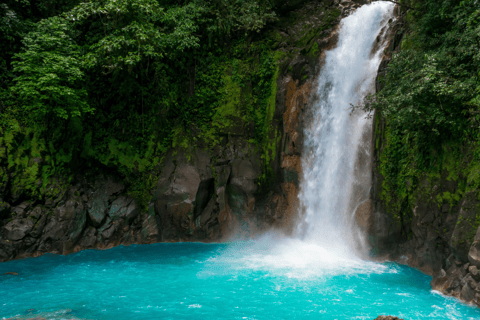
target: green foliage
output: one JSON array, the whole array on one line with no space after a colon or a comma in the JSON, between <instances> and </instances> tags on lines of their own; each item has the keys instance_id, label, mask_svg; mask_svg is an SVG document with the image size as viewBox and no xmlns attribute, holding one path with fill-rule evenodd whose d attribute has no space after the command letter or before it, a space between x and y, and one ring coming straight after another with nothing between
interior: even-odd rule
<instances>
[{"instance_id":1,"label":"green foliage","mask_svg":"<svg viewBox=\"0 0 480 320\"><path fill-rule=\"evenodd\" d=\"M110 172L121 176L129 187L129 192L144 205L149 201L150 193L164 155L170 147L192 149L201 138L211 147L220 141L220 137L240 120L241 130L252 124L255 129L251 142L260 147L268 134L269 111L276 66L274 54L261 42L251 43L252 34L260 31L270 22L275 20L274 3L254 0L189 0L180 2L168 0L107 0L82 2L74 0L32 2L25 0L0 5L0 39L6 48L0 55L0 186L10 186L9 196L16 199L20 194L41 198L53 197L77 174L94 177L98 172Z\"/></svg>"},{"instance_id":2,"label":"green foliage","mask_svg":"<svg viewBox=\"0 0 480 320\"><path fill-rule=\"evenodd\" d=\"M207 1L203 1L203 6L210 8L209 13L213 16L210 21L213 21L208 28L210 33L218 33L229 34L235 31L240 30L244 31L245 35L252 31L259 32L265 25L268 21L272 21L276 19L276 15L272 10L272 5L267 1L245 0L236 0L232 1L224 0L212 0L211 2Z\"/></svg>"},{"instance_id":3,"label":"green foliage","mask_svg":"<svg viewBox=\"0 0 480 320\"><path fill-rule=\"evenodd\" d=\"M419 1L417 5L422 11L412 13L410 20L411 32L405 35L404 43L409 44L393 57L384 80L385 86L370 106L381 112L388 120L390 125L402 135L408 135L417 140L423 150L440 145L440 143L452 139L456 140L476 136L480 124L477 119L477 111L480 105L476 102L479 96L478 88L479 84L480 60L479 48L480 38L480 28L476 21L480 19L480 12L473 1L430 1Z\"/></svg>"},{"instance_id":4,"label":"green foliage","mask_svg":"<svg viewBox=\"0 0 480 320\"><path fill-rule=\"evenodd\" d=\"M12 88L13 93L18 97L17 103L21 104L21 108L32 115L34 121L41 121L53 116L65 119L72 117L78 117L85 113L89 113L93 111L86 101L87 93L84 87L84 74L81 69L80 52L78 45L74 42L71 35L72 31L66 20L57 17L40 21L36 26L35 30L28 33L23 39L24 51L16 55L17 60L13 64L13 71L19 75L15 80L15 84Z\"/></svg>"},{"instance_id":5,"label":"green foliage","mask_svg":"<svg viewBox=\"0 0 480 320\"><path fill-rule=\"evenodd\" d=\"M480 11L475 1L449 1L417 0L410 3L416 10L410 10L407 15L408 27L404 32L401 51L394 54L383 79L384 88L370 100L367 109L377 111L377 117L383 116L387 124L382 137L377 137L377 149L379 140L383 141L380 163L381 174L385 177L383 184L383 197L395 212L400 212L404 203L408 203L413 191L420 187L421 181L436 181L444 172L448 172L448 179L462 183L474 162L467 154L475 153L479 141L480 115L479 92L480 58ZM445 193L437 198L437 202L446 202L452 204L458 200L459 194ZM455 158L454 154L461 154L460 158Z\"/></svg>"},{"instance_id":6,"label":"green foliage","mask_svg":"<svg viewBox=\"0 0 480 320\"><path fill-rule=\"evenodd\" d=\"M155 59L180 53L187 49L199 47L199 36L194 34L199 30L198 20L204 11L203 7L190 3L184 6L165 8L161 7L158 1L152 0L106 0L82 3L63 15L79 28L83 28L85 23L93 22L92 29L85 33L90 36L93 32L92 41L86 41L89 45L89 51L85 56L87 68L102 67L108 72L124 68L130 68L140 63L146 58Z\"/></svg>"}]
</instances>

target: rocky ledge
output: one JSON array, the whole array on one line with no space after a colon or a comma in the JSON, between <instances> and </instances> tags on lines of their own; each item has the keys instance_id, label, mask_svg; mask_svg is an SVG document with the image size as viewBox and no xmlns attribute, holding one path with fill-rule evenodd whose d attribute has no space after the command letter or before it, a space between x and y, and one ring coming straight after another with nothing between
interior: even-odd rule
<instances>
[{"instance_id":1,"label":"rocky ledge","mask_svg":"<svg viewBox=\"0 0 480 320\"><path fill-rule=\"evenodd\" d=\"M433 289L450 296L453 296L464 301L480 306L480 237L480 227L476 234L473 242L468 253L468 258L469 262L465 263L456 259L452 254L446 262L445 267L435 274L431 282L431 285Z\"/></svg>"}]
</instances>

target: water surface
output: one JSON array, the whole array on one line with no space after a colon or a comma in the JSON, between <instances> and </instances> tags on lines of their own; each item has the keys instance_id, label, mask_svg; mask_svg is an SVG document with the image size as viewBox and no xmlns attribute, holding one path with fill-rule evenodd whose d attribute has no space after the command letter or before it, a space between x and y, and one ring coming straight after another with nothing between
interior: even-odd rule
<instances>
[{"instance_id":1,"label":"water surface","mask_svg":"<svg viewBox=\"0 0 480 320\"><path fill-rule=\"evenodd\" d=\"M20 260L0 264L0 274L7 272L18 272L19 276L0 276L0 314L2 318L41 315L49 319L289 319L373 319L380 314L393 314L408 319L480 319L480 310L431 292L429 285L431 278L413 269L392 263L379 264L355 259L341 259L316 244L272 237L267 237L258 241L223 244L160 244L114 248L106 251L89 250L66 256L47 255L39 258Z\"/></svg>"}]
</instances>

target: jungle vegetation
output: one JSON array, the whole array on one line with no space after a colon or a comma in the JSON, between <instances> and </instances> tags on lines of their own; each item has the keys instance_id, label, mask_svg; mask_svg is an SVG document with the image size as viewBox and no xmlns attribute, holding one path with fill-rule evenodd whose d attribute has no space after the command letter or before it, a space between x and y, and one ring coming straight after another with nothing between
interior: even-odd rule
<instances>
[{"instance_id":1,"label":"jungle vegetation","mask_svg":"<svg viewBox=\"0 0 480 320\"><path fill-rule=\"evenodd\" d=\"M93 1L65 0L11 0L0 3L0 112L0 191L7 183L12 192L25 192L31 197L45 197L45 189L55 176L70 181L76 174L93 175L99 171L113 171L133 186L132 192L142 197L149 182L151 171L159 165L167 149L180 144L192 144L200 133L207 142L213 117L222 97L221 89L226 87L224 76L227 71L240 86L250 83L252 100L247 119L254 124L253 140L260 144L265 134L265 113L275 70L273 50L261 39L260 32L267 24L275 22L285 1L279 0L97 0ZM253 68L241 70L240 59L252 61Z\"/></svg>"},{"instance_id":2,"label":"jungle vegetation","mask_svg":"<svg viewBox=\"0 0 480 320\"><path fill-rule=\"evenodd\" d=\"M58 177L68 182L77 174L94 176L99 172L110 171L121 176L130 185L133 196L147 197L152 171L159 166L166 151L175 146L195 145L198 139L215 144L215 130L220 130L223 122L228 126L228 118L216 111L222 103L228 109L229 80L250 95L243 120L253 124L252 141L260 145L268 138L266 124L268 104L275 75L275 53L266 37L268 28L290 9L285 3L301 3L302 0L68 0L5 0L0 3L0 182L0 189L26 193L30 197L46 197L49 184ZM384 87L366 107L387 119L386 146L381 162L387 190L397 190L405 198L407 181L418 178L420 173L442 165L442 156L454 153L469 154L480 162L480 81L480 3L476 0L399 0L407 11L401 48L394 56L383 79Z\"/></svg>"},{"instance_id":3,"label":"jungle vegetation","mask_svg":"<svg viewBox=\"0 0 480 320\"><path fill-rule=\"evenodd\" d=\"M404 0L405 19L402 30L401 50L393 54L385 76L380 80L383 84L383 89L371 98L366 110L376 110L378 116L384 118L386 125L382 137L376 138L385 141L380 161L381 172L385 179L383 183L384 199L391 205L390 209L396 212L402 211L402 207L412 207L415 197L411 193L421 185L428 182L434 184L442 176L459 184L457 194L450 200L454 202L459 200L466 191L480 189L480 5L479 0ZM439 205L444 201L439 198Z\"/></svg>"}]
</instances>

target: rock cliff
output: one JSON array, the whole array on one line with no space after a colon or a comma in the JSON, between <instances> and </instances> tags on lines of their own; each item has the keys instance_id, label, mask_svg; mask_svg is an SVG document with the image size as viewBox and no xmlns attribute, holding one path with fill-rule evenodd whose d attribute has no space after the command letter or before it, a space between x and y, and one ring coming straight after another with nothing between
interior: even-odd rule
<instances>
[{"instance_id":1,"label":"rock cliff","mask_svg":"<svg viewBox=\"0 0 480 320\"><path fill-rule=\"evenodd\" d=\"M373 206L368 219L368 233L373 255L383 259L394 260L418 269L433 277L431 284L432 288L446 295L453 296L467 302L480 306L480 257L479 253L480 243L480 223L479 219L480 205L478 183L478 166L474 160L471 147L444 145L443 156L435 155L437 165L427 170L413 172L406 182L406 192L402 193L398 190L390 190L382 173L385 163L384 155L388 152L390 138L387 120L376 113L373 138L374 154L372 199ZM404 19L406 13L397 7L397 20L393 29L388 49L378 71L377 84L377 91L382 89L381 77L385 75L391 56L400 50L403 34L409 28Z\"/></svg>"},{"instance_id":2,"label":"rock cliff","mask_svg":"<svg viewBox=\"0 0 480 320\"><path fill-rule=\"evenodd\" d=\"M261 149L250 138L251 125L242 121L241 117L226 118L215 139L215 145L200 140L193 146L178 145L167 151L161 164L150 176L157 180L145 206L128 189L128 183L115 174L106 173L88 177L78 174L70 182L59 177L51 182L38 198L29 198L9 181L9 168L0 168L8 179L0 184L0 261L4 261L49 253L66 254L92 248L104 249L119 245L140 244L168 241L220 241L228 239L249 237L272 227L287 233L291 232L298 202L297 196L300 167L299 157L302 146L302 112L310 97L310 89L320 69L322 52L335 43L335 28L341 18L359 6L362 1L286 1L284 7L290 13L266 31L276 55L277 72L273 81L274 99L268 118L267 146ZM248 94L247 90L239 89L239 97L231 98L240 106L243 94ZM270 179L264 179L268 172Z\"/></svg>"}]
</instances>

